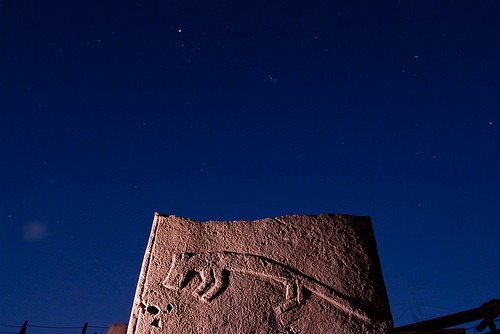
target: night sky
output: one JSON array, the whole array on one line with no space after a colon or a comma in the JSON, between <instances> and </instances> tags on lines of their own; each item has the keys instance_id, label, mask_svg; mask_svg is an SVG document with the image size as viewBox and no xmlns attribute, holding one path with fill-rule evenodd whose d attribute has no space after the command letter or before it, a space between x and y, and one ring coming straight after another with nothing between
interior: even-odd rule
<instances>
[{"instance_id":1,"label":"night sky","mask_svg":"<svg viewBox=\"0 0 500 334\"><path fill-rule=\"evenodd\" d=\"M114 322L128 322L142 261L155 211L201 220L249 220L291 214L341 213L371 216L396 326L473 308L500 295L500 175L500 1L228 1L0 0L0 325L29 323L50 326L108 326ZM57 331L30 327L28 333L80 333L79 329ZM0 327L1 332L16 328Z\"/></svg>"}]
</instances>

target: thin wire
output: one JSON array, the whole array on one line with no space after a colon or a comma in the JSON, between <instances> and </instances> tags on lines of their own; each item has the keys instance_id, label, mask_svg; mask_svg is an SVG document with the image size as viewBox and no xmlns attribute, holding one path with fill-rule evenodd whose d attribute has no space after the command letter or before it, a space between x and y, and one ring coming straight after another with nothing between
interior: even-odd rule
<instances>
[{"instance_id":1,"label":"thin wire","mask_svg":"<svg viewBox=\"0 0 500 334\"><path fill-rule=\"evenodd\" d=\"M53 326L37 325L33 325L27 324L27 327L41 328L52 329L80 329L84 327L82 326Z\"/></svg>"},{"instance_id":2,"label":"thin wire","mask_svg":"<svg viewBox=\"0 0 500 334\"><path fill-rule=\"evenodd\" d=\"M471 326L467 328L466 327L466 331L468 331L472 329L473 330L472 334L477 333L476 330L476 328L477 324L472 326Z\"/></svg>"},{"instance_id":3,"label":"thin wire","mask_svg":"<svg viewBox=\"0 0 500 334\"><path fill-rule=\"evenodd\" d=\"M37 325L33 325L28 323L26 326L29 327L37 328L52 329L82 329L84 325L80 326L57 326ZM1 324L0 323L0 327L19 328L23 327L20 325ZM96 326L88 325L87 328L106 329L109 327L101 326ZM15 332L0 332L1 333L17 333Z\"/></svg>"}]
</instances>

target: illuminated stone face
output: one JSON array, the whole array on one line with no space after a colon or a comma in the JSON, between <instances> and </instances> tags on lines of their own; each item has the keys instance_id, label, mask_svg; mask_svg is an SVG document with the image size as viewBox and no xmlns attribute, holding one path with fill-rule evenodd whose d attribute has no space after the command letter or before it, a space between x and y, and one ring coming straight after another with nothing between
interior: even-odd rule
<instances>
[{"instance_id":1,"label":"illuminated stone face","mask_svg":"<svg viewBox=\"0 0 500 334\"><path fill-rule=\"evenodd\" d=\"M128 333L356 333L388 333L392 327L392 320L371 223L368 217L339 215L301 216L296 215L264 219L256 221L208 222L201 223L188 219L156 214L133 306Z\"/></svg>"}]
</instances>

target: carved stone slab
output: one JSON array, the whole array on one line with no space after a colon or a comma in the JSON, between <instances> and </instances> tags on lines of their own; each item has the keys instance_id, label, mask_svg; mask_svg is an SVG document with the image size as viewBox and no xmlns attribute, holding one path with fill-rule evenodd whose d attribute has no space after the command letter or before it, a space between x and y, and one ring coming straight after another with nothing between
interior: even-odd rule
<instances>
[{"instance_id":1,"label":"carved stone slab","mask_svg":"<svg viewBox=\"0 0 500 334\"><path fill-rule=\"evenodd\" d=\"M393 329L390 310L374 236L369 217L338 215L302 216L295 215L254 221L210 222L201 223L185 218L156 214L140 277L127 333L337 333L388 333Z\"/></svg>"}]
</instances>

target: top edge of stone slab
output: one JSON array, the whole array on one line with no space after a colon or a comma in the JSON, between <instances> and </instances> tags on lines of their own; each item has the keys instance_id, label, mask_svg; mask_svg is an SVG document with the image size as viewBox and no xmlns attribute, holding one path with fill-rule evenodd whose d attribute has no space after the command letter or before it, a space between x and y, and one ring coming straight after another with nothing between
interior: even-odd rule
<instances>
[{"instance_id":1,"label":"top edge of stone slab","mask_svg":"<svg viewBox=\"0 0 500 334\"><path fill-rule=\"evenodd\" d=\"M200 221L195 219L179 216L172 214L164 214L159 212L155 212L155 217L166 219L179 219L197 223L208 223L217 222L221 223L244 222L255 222L275 219L292 218L302 217L313 218L340 218L340 217L356 219L357 220L365 220L371 223L371 219L370 216L349 214L337 213L324 213L316 215L312 214L294 214L278 216L272 218L268 217L250 220L241 219L233 220L214 220Z\"/></svg>"}]
</instances>

